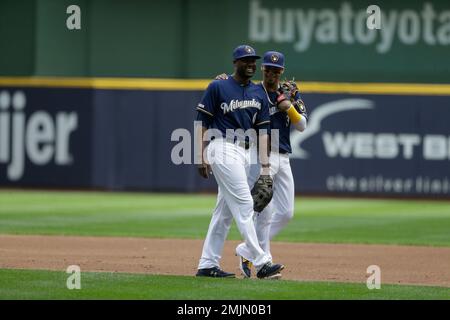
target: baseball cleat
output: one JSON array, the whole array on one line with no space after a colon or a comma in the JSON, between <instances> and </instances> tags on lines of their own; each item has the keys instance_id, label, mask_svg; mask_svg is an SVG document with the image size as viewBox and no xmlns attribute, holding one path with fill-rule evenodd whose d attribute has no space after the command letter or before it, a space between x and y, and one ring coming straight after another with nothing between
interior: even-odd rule
<instances>
[{"instance_id":1,"label":"baseball cleat","mask_svg":"<svg viewBox=\"0 0 450 320\"><path fill-rule=\"evenodd\" d=\"M251 271L252 263L248 260L241 256L238 256L239 260L239 269L240 269L242 274L244 277L245 278L250 278L251 276Z\"/></svg>"},{"instance_id":2,"label":"baseball cleat","mask_svg":"<svg viewBox=\"0 0 450 320\"><path fill-rule=\"evenodd\" d=\"M258 271L257 276L258 278L263 279L270 279L270 277L272 277L278 274L284 269L284 265L278 264L273 264L272 262L268 262Z\"/></svg>"},{"instance_id":3,"label":"baseball cleat","mask_svg":"<svg viewBox=\"0 0 450 320\"><path fill-rule=\"evenodd\" d=\"M223 278L235 278L235 274L226 272L217 267L214 267L212 268L198 269L197 273L196 274L197 277L204 277Z\"/></svg>"}]
</instances>

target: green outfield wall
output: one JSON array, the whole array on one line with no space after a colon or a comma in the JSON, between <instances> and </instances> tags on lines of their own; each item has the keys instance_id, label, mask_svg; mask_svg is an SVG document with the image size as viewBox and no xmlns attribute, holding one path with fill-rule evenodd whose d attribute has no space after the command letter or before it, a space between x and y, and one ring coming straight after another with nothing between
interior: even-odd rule
<instances>
[{"instance_id":1,"label":"green outfield wall","mask_svg":"<svg viewBox=\"0 0 450 320\"><path fill-rule=\"evenodd\" d=\"M210 78L220 72L231 71L231 50L242 42L254 46L257 51L277 50L285 53L287 62L286 76L306 81L450 83L450 2L446 0L418 1L381 0L375 3L381 8L381 29L369 30L366 25L370 1L335 1L307 0L303 1L233 0L224 1L184 0L121 1L117 0L2 0L0 6L0 75L7 76L31 75L48 76L185 78ZM77 4L81 11L81 30L69 30L65 22L71 15L66 12L67 6Z\"/></svg>"}]
</instances>

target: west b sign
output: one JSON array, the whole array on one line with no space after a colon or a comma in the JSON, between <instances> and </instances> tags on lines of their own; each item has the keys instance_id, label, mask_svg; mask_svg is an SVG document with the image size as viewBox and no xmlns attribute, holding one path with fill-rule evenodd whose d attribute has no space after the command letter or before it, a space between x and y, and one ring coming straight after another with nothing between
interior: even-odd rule
<instances>
[{"instance_id":1,"label":"west b sign","mask_svg":"<svg viewBox=\"0 0 450 320\"><path fill-rule=\"evenodd\" d=\"M426 134L422 135L412 132L401 132L397 133L389 132L357 132L341 130L336 132L322 131L322 140L325 153L328 158L336 158L373 159L399 159L410 160L418 157L424 160L450 160L450 136L435 134ZM341 112L348 112L360 110L367 110L376 111L376 107L374 101L368 99L352 98L348 98L335 101L332 101L316 107L311 115L308 131L303 134L297 134L293 131L291 139L295 147L292 156L294 158L306 159L310 156L301 146L305 140L321 131L321 124L325 119ZM375 114L374 118L378 118Z\"/></svg>"},{"instance_id":2,"label":"west b sign","mask_svg":"<svg viewBox=\"0 0 450 320\"><path fill-rule=\"evenodd\" d=\"M293 169L298 179L297 185L299 190L318 192L328 192L419 195L450 196L450 135L448 97L442 96L410 96L372 95L355 97L347 95L305 95L304 99L309 107L310 117L307 130L302 133L292 131L291 136Z\"/></svg>"}]
</instances>

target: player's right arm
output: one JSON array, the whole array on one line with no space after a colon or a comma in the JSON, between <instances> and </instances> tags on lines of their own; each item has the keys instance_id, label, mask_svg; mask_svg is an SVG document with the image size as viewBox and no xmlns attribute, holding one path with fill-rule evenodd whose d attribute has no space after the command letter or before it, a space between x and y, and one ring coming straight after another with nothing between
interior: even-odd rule
<instances>
[{"instance_id":1,"label":"player's right arm","mask_svg":"<svg viewBox=\"0 0 450 320\"><path fill-rule=\"evenodd\" d=\"M258 113L256 118L255 127L258 131L258 148L259 146L258 154L259 160L261 164L262 169L261 170L261 175L270 175L270 168L269 153L270 155L269 147L270 141L268 133L270 129L270 118L269 107L266 101L265 103L262 104L261 110Z\"/></svg>"},{"instance_id":2,"label":"player's right arm","mask_svg":"<svg viewBox=\"0 0 450 320\"><path fill-rule=\"evenodd\" d=\"M197 115L196 120L201 124L195 126L196 134L195 133L196 141L195 139L196 146L195 150L197 150L196 159L197 166L199 174L204 178L208 178L211 171L211 169L205 158L206 141L204 141L204 136L206 131L211 125L213 121L214 117L214 105L216 102L217 92L217 88L213 81L208 87L205 92L200 102L196 107Z\"/></svg>"}]
</instances>

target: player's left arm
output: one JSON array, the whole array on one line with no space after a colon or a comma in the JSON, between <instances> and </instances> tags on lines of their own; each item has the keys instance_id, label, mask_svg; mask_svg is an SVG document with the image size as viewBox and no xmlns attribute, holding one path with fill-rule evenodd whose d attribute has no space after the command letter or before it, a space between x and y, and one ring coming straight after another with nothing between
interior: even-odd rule
<instances>
[{"instance_id":1,"label":"player's left arm","mask_svg":"<svg viewBox=\"0 0 450 320\"><path fill-rule=\"evenodd\" d=\"M290 119L296 130L301 132L305 130L307 126L308 118L308 116L305 104L303 101L299 92L297 92L295 98L295 99L292 103L293 108L297 114L292 115L292 113L290 116L289 109L287 113ZM300 119L298 121L294 122L291 118L298 119L298 115L300 115Z\"/></svg>"},{"instance_id":2,"label":"player's left arm","mask_svg":"<svg viewBox=\"0 0 450 320\"><path fill-rule=\"evenodd\" d=\"M295 84L288 82L283 84L277 98L277 107L282 111L286 112L292 124L294 125L295 129L301 132L305 130L307 125L308 117L305 105L297 88Z\"/></svg>"},{"instance_id":3,"label":"player's left arm","mask_svg":"<svg viewBox=\"0 0 450 320\"><path fill-rule=\"evenodd\" d=\"M268 103L262 103L260 112L258 112L255 124L255 126L258 130L258 155L261 166L261 170L260 175L251 190L251 194L253 199L254 209L255 212L262 212L270 202L273 196L273 180L270 175L269 146L270 140L268 132L270 129L270 122L269 107Z\"/></svg>"}]
</instances>

